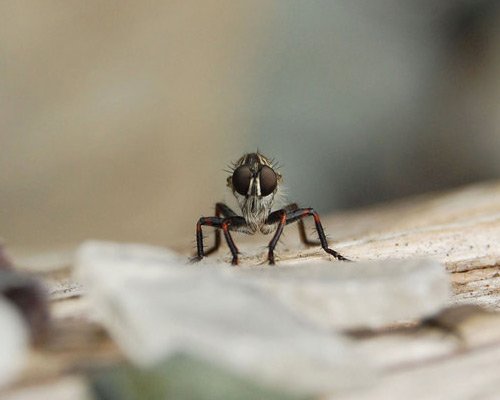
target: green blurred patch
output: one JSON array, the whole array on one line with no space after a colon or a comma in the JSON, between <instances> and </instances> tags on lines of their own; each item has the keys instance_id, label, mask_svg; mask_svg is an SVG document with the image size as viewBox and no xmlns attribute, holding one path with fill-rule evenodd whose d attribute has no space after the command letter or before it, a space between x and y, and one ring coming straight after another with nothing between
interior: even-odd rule
<instances>
[{"instance_id":1,"label":"green blurred patch","mask_svg":"<svg viewBox=\"0 0 500 400\"><path fill-rule=\"evenodd\" d=\"M94 372L90 375L91 387L95 396L99 400L192 400L304 400L308 398L261 385L253 381L197 358L179 353L153 368L141 369L127 365L123 365Z\"/></svg>"}]
</instances>

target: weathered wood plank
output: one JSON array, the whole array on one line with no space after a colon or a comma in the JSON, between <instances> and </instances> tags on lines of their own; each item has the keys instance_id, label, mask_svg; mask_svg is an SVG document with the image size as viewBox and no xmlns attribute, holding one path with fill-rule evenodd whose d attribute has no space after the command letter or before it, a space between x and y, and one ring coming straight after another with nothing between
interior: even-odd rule
<instances>
[{"instance_id":1,"label":"weathered wood plank","mask_svg":"<svg viewBox=\"0 0 500 400\"><path fill-rule=\"evenodd\" d=\"M427 195L361 210L345 212L323 217L322 221L330 235L332 247L355 260L380 260L390 258L432 257L442 262L450 273L453 295L449 305L477 304L496 311L500 306L500 183L493 182L471 186L446 193ZM374 365L381 373L377 384L362 391L342 394L341 399L375 399L397 398L418 399L465 398L496 398L500 390L498 360L500 356L500 314L471 309L457 309L444 313L431 323L409 326L398 326L375 332L350 333L361 349L371 355ZM57 392L68 376L79 376L87 365L101 365L123 359L120 351L104 332L93 322L85 303L85 290L71 275L68 252L64 251L58 261L57 252L48 257L23 257L20 264L44 279L51 295L54 324L51 340L41 348L36 349L25 373L15 385L0 394L8 398L38 388L42 394L51 387ZM277 251L281 264L298 263L302 260L329 259L320 248L303 249L294 228L289 226L286 238ZM245 236L239 236L242 250L246 253L242 258L242 265L265 264L265 245L269 237L246 240ZM213 258L227 262L227 247ZM74 390L80 391L81 381L77 378ZM187 246L182 250L187 256L192 249ZM186 238L185 242L191 244L192 238Z\"/></svg>"}]
</instances>

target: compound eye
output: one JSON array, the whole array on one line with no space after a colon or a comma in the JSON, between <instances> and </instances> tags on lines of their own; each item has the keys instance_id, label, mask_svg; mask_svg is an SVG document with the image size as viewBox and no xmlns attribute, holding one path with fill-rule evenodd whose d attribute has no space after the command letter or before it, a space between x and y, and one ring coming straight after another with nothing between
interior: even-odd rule
<instances>
[{"instance_id":1,"label":"compound eye","mask_svg":"<svg viewBox=\"0 0 500 400\"><path fill-rule=\"evenodd\" d=\"M266 196L272 193L276 189L277 183L277 178L276 174L273 169L267 166L263 166L260 172L260 187L261 195Z\"/></svg>"},{"instance_id":2,"label":"compound eye","mask_svg":"<svg viewBox=\"0 0 500 400\"><path fill-rule=\"evenodd\" d=\"M233 187L238 193L245 196L248 192L249 187L252 176L252 174L249 167L245 166L240 166L233 172L232 179L232 183Z\"/></svg>"}]
</instances>

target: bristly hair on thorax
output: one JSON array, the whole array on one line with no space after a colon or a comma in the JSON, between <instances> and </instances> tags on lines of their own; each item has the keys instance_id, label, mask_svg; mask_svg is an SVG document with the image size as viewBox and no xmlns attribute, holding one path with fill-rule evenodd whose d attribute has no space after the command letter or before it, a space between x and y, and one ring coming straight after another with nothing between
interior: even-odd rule
<instances>
[{"instance_id":1,"label":"bristly hair on thorax","mask_svg":"<svg viewBox=\"0 0 500 400\"><path fill-rule=\"evenodd\" d=\"M282 181L282 176L277 170L278 166L274 161L269 159L258 151L254 153L249 153L244 155L230 166L230 175L227 179L227 185L231 190L237 201L243 215L248 225L248 229L247 233L255 233L258 231L267 234L275 230L276 225L266 225L265 223L271 211L273 205L279 194Z\"/></svg>"}]
</instances>

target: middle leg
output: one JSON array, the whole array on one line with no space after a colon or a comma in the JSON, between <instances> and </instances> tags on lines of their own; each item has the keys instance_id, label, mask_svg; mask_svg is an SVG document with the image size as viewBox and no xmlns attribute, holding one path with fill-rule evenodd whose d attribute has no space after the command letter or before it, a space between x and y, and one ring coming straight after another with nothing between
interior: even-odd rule
<instances>
[{"instance_id":1,"label":"middle leg","mask_svg":"<svg viewBox=\"0 0 500 400\"><path fill-rule=\"evenodd\" d=\"M197 255L192 261L199 261L208 253L204 251L202 226L209 226L214 227L220 236L220 229L222 229L227 243L230 249L232 256L232 264L235 265L238 263L238 250L229 231L238 229L240 227L246 224L245 218L239 216L233 216L228 218L210 217L203 217L199 219L196 229L197 249Z\"/></svg>"},{"instance_id":2,"label":"middle leg","mask_svg":"<svg viewBox=\"0 0 500 400\"><path fill-rule=\"evenodd\" d=\"M305 245L308 246L319 246L321 242L309 239L306 233L305 222L301 219L297 220L298 225L299 237L301 242ZM292 203L282 208L288 213L295 211L299 208L297 204L298 203Z\"/></svg>"},{"instance_id":3,"label":"middle leg","mask_svg":"<svg viewBox=\"0 0 500 400\"><path fill-rule=\"evenodd\" d=\"M215 216L218 218L222 217L226 218L231 217L236 217L237 215L232 209L223 203L218 202L220 203L216 203L215 210ZM215 240L214 245L205 251L204 254L206 256L211 254L215 252L219 249L221 242L221 233L219 229L215 229L214 236L215 234Z\"/></svg>"},{"instance_id":4,"label":"middle leg","mask_svg":"<svg viewBox=\"0 0 500 400\"><path fill-rule=\"evenodd\" d=\"M318 213L311 208L307 208L301 209L297 208L292 211L288 208L283 208L285 209L278 210L270 214L266 222L269 225L277 224L276 231L272 239L269 244L268 260L271 265L275 264L274 250L278 241L281 236L285 225L295 222L302 221L302 219L309 216L313 216L314 221L318 235L320 240L320 244L324 251L338 259L344 261L351 261L328 246L328 243Z\"/></svg>"},{"instance_id":5,"label":"middle leg","mask_svg":"<svg viewBox=\"0 0 500 400\"><path fill-rule=\"evenodd\" d=\"M318 233L320 244L324 251L338 259L342 261L351 261L336 251L330 248L328 244L324 230L320 220L319 214L315 210L311 208L305 208L301 209L298 209L288 214L286 220L286 224L292 223L297 221L301 221L305 217L311 216L313 217L317 233Z\"/></svg>"}]
</instances>

